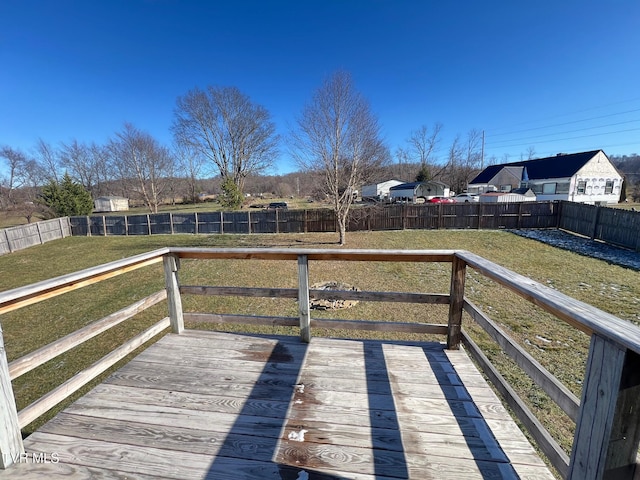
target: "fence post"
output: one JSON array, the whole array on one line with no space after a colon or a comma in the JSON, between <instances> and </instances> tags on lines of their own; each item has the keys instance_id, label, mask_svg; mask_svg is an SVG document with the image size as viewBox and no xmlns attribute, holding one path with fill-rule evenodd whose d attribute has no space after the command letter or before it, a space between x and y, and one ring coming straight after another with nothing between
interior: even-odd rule
<instances>
[{"instance_id":1,"label":"fence post","mask_svg":"<svg viewBox=\"0 0 640 480\"><path fill-rule=\"evenodd\" d=\"M18 462L24 450L17 412L17 408L9 372L2 330L0 325L0 433L0 468L5 469L14 463Z\"/></svg>"},{"instance_id":2,"label":"fence post","mask_svg":"<svg viewBox=\"0 0 640 480\"><path fill-rule=\"evenodd\" d=\"M247 216L248 230L248 234L250 234L252 233L251 222L251 217L250 212L251 211L247 210Z\"/></svg>"},{"instance_id":3,"label":"fence post","mask_svg":"<svg viewBox=\"0 0 640 480\"><path fill-rule=\"evenodd\" d=\"M298 255L298 301L300 325L300 330L301 340L304 342L309 343L311 338L310 325L310 312L309 289L308 260L307 255Z\"/></svg>"},{"instance_id":4,"label":"fence post","mask_svg":"<svg viewBox=\"0 0 640 480\"><path fill-rule=\"evenodd\" d=\"M179 258L173 254L168 254L163 257L163 262L165 277L165 281L171 326L173 332L179 334L183 332L184 328L183 310L179 288L178 274L179 266Z\"/></svg>"},{"instance_id":5,"label":"fence post","mask_svg":"<svg viewBox=\"0 0 640 480\"><path fill-rule=\"evenodd\" d=\"M174 234L174 230L173 217L172 212L169 212L170 229L170 233L173 235Z\"/></svg>"},{"instance_id":6,"label":"fence post","mask_svg":"<svg viewBox=\"0 0 640 480\"><path fill-rule=\"evenodd\" d=\"M519 202L518 207L518 211L517 228L520 229L522 224L522 220L523 212L522 214L523 206L524 202Z\"/></svg>"},{"instance_id":7,"label":"fence post","mask_svg":"<svg viewBox=\"0 0 640 480\"><path fill-rule=\"evenodd\" d=\"M92 236L91 228L91 224L90 217L88 216L86 216L87 228L87 236Z\"/></svg>"},{"instance_id":8,"label":"fence post","mask_svg":"<svg viewBox=\"0 0 640 480\"><path fill-rule=\"evenodd\" d=\"M224 232L224 213L222 210L220 213L220 234L223 234Z\"/></svg>"},{"instance_id":9,"label":"fence post","mask_svg":"<svg viewBox=\"0 0 640 480\"><path fill-rule=\"evenodd\" d=\"M591 232L590 237L593 241L596 237L597 230L599 218L600 216L601 207L599 206L595 206L596 210L595 211L594 216L591 227Z\"/></svg>"},{"instance_id":10,"label":"fence post","mask_svg":"<svg viewBox=\"0 0 640 480\"><path fill-rule=\"evenodd\" d=\"M152 235L152 231L151 224L150 215L148 214L146 214L147 224L148 231L148 235Z\"/></svg>"},{"instance_id":11,"label":"fence post","mask_svg":"<svg viewBox=\"0 0 640 480\"><path fill-rule=\"evenodd\" d=\"M640 355L621 346L606 338L593 333L588 357L579 415L576 426L567 480L633 479L636 467L636 457L640 441Z\"/></svg>"},{"instance_id":12,"label":"fence post","mask_svg":"<svg viewBox=\"0 0 640 480\"><path fill-rule=\"evenodd\" d=\"M461 259L454 255L452 263L448 324L447 345L447 349L458 350L461 339L461 328L464 298L464 294L466 270L466 263Z\"/></svg>"},{"instance_id":13,"label":"fence post","mask_svg":"<svg viewBox=\"0 0 640 480\"><path fill-rule=\"evenodd\" d=\"M404 204L401 204L401 213L402 225L402 229L405 230L406 228L406 214L407 216L406 208L406 204L402 203Z\"/></svg>"},{"instance_id":14,"label":"fence post","mask_svg":"<svg viewBox=\"0 0 640 480\"><path fill-rule=\"evenodd\" d=\"M106 216L104 215L102 216L103 224L103 235L106 236L107 236Z\"/></svg>"},{"instance_id":15,"label":"fence post","mask_svg":"<svg viewBox=\"0 0 640 480\"><path fill-rule=\"evenodd\" d=\"M3 229L4 234L6 239L7 246L9 250L9 253L12 253L13 251L8 233L7 229Z\"/></svg>"},{"instance_id":16,"label":"fence post","mask_svg":"<svg viewBox=\"0 0 640 480\"><path fill-rule=\"evenodd\" d=\"M563 213L563 211L562 213L564 201L556 201L555 204L557 209L556 212L556 229L560 229L562 225L563 216L562 218Z\"/></svg>"},{"instance_id":17,"label":"fence post","mask_svg":"<svg viewBox=\"0 0 640 480\"><path fill-rule=\"evenodd\" d=\"M40 228L40 222L37 222L35 223L39 239L39 243L42 244L44 243L42 237L41 231Z\"/></svg>"},{"instance_id":18,"label":"fence post","mask_svg":"<svg viewBox=\"0 0 640 480\"><path fill-rule=\"evenodd\" d=\"M196 212L194 213L195 217L195 221L194 232L196 235L199 233L198 224L198 212Z\"/></svg>"}]
</instances>

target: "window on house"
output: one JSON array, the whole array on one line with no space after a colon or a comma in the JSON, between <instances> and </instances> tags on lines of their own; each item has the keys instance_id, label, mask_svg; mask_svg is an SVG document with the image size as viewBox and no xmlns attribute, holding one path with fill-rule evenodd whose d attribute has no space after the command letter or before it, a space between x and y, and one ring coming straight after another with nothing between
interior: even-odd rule
<instances>
[{"instance_id":1,"label":"window on house","mask_svg":"<svg viewBox=\"0 0 640 480\"><path fill-rule=\"evenodd\" d=\"M556 183L545 183L543 184L542 193L545 194L555 194L556 192Z\"/></svg>"},{"instance_id":2,"label":"window on house","mask_svg":"<svg viewBox=\"0 0 640 480\"><path fill-rule=\"evenodd\" d=\"M556 183L556 193L559 194L568 194L570 189L570 184L571 183L567 182Z\"/></svg>"},{"instance_id":3,"label":"window on house","mask_svg":"<svg viewBox=\"0 0 640 480\"><path fill-rule=\"evenodd\" d=\"M585 194L586 188L586 181L579 181L578 180L576 193L579 194Z\"/></svg>"},{"instance_id":4,"label":"window on house","mask_svg":"<svg viewBox=\"0 0 640 480\"><path fill-rule=\"evenodd\" d=\"M500 191L503 192L510 192L512 190L512 186L510 184L508 185L501 185L500 187Z\"/></svg>"},{"instance_id":5,"label":"window on house","mask_svg":"<svg viewBox=\"0 0 640 480\"><path fill-rule=\"evenodd\" d=\"M614 182L611 180L607 180L605 186L605 194L611 194L613 191Z\"/></svg>"}]
</instances>

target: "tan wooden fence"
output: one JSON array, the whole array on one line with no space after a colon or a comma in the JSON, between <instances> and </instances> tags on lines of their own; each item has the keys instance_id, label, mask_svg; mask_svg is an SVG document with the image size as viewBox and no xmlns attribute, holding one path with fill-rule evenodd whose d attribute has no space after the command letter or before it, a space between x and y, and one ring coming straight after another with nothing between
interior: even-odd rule
<instances>
[{"instance_id":1,"label":"tan wooden fence","mask_svg":"<svg viewBox=\"0 0 640 480\"><path fill-rule=\"evenodd\" d=\"M42 244L54 240L63 238L72 235L71 230L71 225L69 217L58 218L4 229L0 230L0 255L24 249L32 246Z\"/></svg>"}]
</instances>

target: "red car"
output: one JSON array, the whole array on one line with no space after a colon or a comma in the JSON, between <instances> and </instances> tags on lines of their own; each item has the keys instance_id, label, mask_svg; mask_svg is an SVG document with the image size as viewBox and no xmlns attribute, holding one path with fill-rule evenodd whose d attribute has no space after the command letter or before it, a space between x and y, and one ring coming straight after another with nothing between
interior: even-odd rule
<instances>
[{"instance_id":1,"label":"red car","mask_svg":"<svg viewBox=\"0 0 640 480\"><path fill-rule=\"evenodd\" d=\"M454 199L447 197L432 197L431 199L427 200L427 203L456 203Z\"/></svg>"}]
</instances>

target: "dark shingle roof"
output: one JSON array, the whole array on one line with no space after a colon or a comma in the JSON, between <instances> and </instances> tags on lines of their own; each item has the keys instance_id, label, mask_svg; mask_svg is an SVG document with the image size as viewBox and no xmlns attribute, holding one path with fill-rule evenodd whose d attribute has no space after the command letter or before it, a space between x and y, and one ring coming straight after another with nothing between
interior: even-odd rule
<instances>
[{"instance_id":1,"label":"dark shingle roof","mask_svg":"<svg viewBox=\"0 0 640 480\"><path fill-rule=\"evenodd\" d=\"M398 190L413 189L419 185L423 184L427 185L428 184L436 184L441 185L445 187L447 187L447 185L443 183L438 181L430 180L431 181L415 182L405 183L391 187L390 186L390 190Z\"/></svg>"},{"instance_id":2,"label":"dark shingle roof","mask_svg":"<svg viewBox=\"0 0 640 480\"><path fill-rule=\"evenodd\" d=\"M505 167L512 166L525 167L530 180L553 178L564 178L571 177L601 150L562 155L537 159L490 166L486 168L475 178L469 184L486 184L501 170Z\"/></svg>"}]
</instances>

